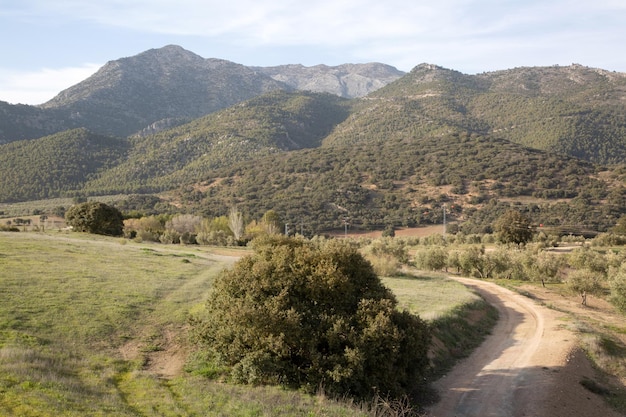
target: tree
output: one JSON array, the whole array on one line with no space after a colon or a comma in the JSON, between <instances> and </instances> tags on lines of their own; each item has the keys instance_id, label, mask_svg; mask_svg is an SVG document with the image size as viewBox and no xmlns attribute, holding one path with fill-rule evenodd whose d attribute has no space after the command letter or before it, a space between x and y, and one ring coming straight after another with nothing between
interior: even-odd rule
<instances>
[{"instance_id":1,"label":"tree","mask_svg":"<svg viewBox=\"0 0 626 417\"><path fill-rule=\"evenodd\" d=\"M623 264L618 267L615 267L611 269L610 279L611 301L621 312L626 312L626 264Z\"/></svg>"},{"instance_id":2,"label":"tree","mask_svg":"<svg viewBox=\"0 0 626 417\"><path fill-rule=\"evenodd\" d=\"M431 246L423 248L417 251L415 255L415 262L417 267L426 270L437 271L442 269L446 267L446 263L448 255L447 251L444 247L438 246Z\"/></svg>"},{"instance_id":3,"label":"tree","mask_svg":"<svg viewBox=\"0 0 626 417\"><path fill-rule=\"evenodd\" d=\"M581 304L587 306L587 294L596 294L601 291L602 287L601 283L603 276L599 273L585 269L583 270L577 270L570 273L567 280L567 284L569 288L581 296Z\"/></svg>"},{"instance_id":4,"label":"tree","mask_svg":"<svg viewBox=\"0 0 626 417\"><path fill-rule=\"evenodd\" d=\"M72 206L66 213L65 218L67 224L77 231L106 235L117 236L122 235L124 224L123 216L119 210L101 202L91 201Z\"/></svg>"},{"instance_id":5,"label":"tree","mask_svg":"<svg viewBox=\"0 0 626 417\"><path fill-rule=\"evenodd\" d=\"M525 251L516 257L511 258L515 260L523 267L524 279L529 279L533 281L540 281L545 288L545 282L552 282L556 281L562 268L565 266L565 261L562 255L560 255L544 251L535 254L529 251Z\"/></svg>"},{"instance_id":6,"label":"tree","mask_svg":"<svg viewBox=\"0 0 626 417\"><path fill-rule=\"evenodd\" d=\"M573 250L567 257L567 260L570 266L579 269L585 269L599 274L606 275L608 268L608 262L604 255L586 246L582 246Z\"/></svg>"},{"instance_id":7,"label":"tree","mask_svg":"<svg viewBox=\"0 0 626 417\"><path fill-rule=\"evenodd\" d=\"M622 235L626 235L626 216L621 216L618 221L616 225L612 228L611 227L611 232L615 234Z\"/></svg>"},{"instance_id":8,"label":"tree","mask_svg":"<svg viewBox=\"0 0 626 417\"><path fill-rule=\"evenodd\" d=\"M244 231L244 225L243 216L241 212L240 213L234 205L230 210L228 220L228 225L235 238L235 240L239 241L243 235Z\"/></svg>"},{"instance_id":9,"label":"tree","mask_svg":"<svg viewBox=\"0 0 626 417\"><path fill-rule=\"evenodd\" d=\"M267 234L276 234L281 232L283 224L277 212L273 210L268 210L263 216L261 222Z\"/></svg>"},{"instance_id":10,"label":"tree","mask_svg":"<svg viewBox=\"0 0 626 417\"><path fill-rule=\"evenodd\" d=\"M525 244L532 239L533 233L529 219L517 210L509 210L499 218L494 225L494 230L498 235L499 240L503 243Z\"/></svg>"},{"instance_id":11,"label":"tree","mask_svg":"<svg viewBox=\"0 0 626 417\"><path fill-rule=\"evenodd\" d=\"M165 231L160 239L162 243L178 243L191 244L196 243L196 236L197 234L203 219L199 216L188 214L178 214L165 223Z\"/></svg>"},{"instance_id":12,"label":"tree","mask_svg":"<svg viewBox=\"0 0 626 417\"><path fill-rule=\"evenodd\" d=\"M207 303L207 314L194 324L200 338L222 365L228 365L231 379L245 383L279 383L313 392L321 387L331 395L367 398L377 393L386 396L402 396L412 391L423 376L429 361L427 355L430 339L429 328L419 317L396 310L397 300L374 273L372 267L350 243L336 240L315 242L279 236L267 236L254 243L255 253L240 260L233 268L219 276Z\"/></svg>"}]
</instances>

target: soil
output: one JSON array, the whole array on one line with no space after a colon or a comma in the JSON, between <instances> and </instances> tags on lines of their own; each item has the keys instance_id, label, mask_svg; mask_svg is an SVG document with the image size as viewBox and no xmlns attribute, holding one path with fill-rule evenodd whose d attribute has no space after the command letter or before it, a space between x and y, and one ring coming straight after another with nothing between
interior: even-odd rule
<instances>
[{"instance_id":1,"label":"soil","mask_svg":"<svg viewBox=\"0 0 626 417\"><path fill-rule=\"evenodd\" d=\"M581 385L581 381L597 381L601 376L578 346L576 334L568 328L571 311L575 310L579 313L588 313L587 308L575 306L579 301L574 298L566 298L548 290L532 288L534 300L489 282L464 278L454 278L478 292L499 311L500 318L492 333L476 351L434 384L441 400L426 411L429 417L485 417L489 416L506 417L534 416L539 417L617 417L622 415L609 407L602 396L593 393ZM597 318L612 321L610 307L606 306L607 312L595 311ZM542 301L546 305L560 305L559 310L542 306L538 301Z\"/></svg>"}]
</instances>

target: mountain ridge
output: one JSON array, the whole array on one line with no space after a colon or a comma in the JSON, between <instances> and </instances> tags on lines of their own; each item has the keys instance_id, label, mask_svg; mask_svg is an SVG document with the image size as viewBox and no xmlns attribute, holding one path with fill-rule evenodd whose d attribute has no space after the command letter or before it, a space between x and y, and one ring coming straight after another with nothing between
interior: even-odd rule
<instances>
[{"instance_id":1,"label":"mountain ridge","mask_svg":"<svg viewBox=\"0 0 626 417\"><path fill-rule=\"evenodd\" d=\"M494 135L529 147L566 154L598 163L622 163L626 161L626 75L579 66L559 67L526 67L476 75L471 75L429 64L420 64L403 77L370 94L355 105L355 110L349 119L324 141L328 144L353 142L359 140L382 140L409 135L437 135L465 132Z\"/></svg>"},{"instance_id":2,"label":"mountain ridge","mask_svg":"<svg viewBox=\"0 0 626 417\"><path fill-rule=\"evenodd\" d=\"M259 67L249 67L219 58L204 58L177 45L168 45L161 48L148 50L136 55L109 61L94 74L81 82L62 91L49 101L38 106L13 105L0 101L0 144L15 140L36 138L69 129L84 127L98 134L124 137L139 133L150 126L153 133L159 125L171 126L194 119L268 92L278 90L293 91L295 87L269 76ZM319 66L314 74L305 69L297 78L297 84L313 86L310 90L352 95L365 94L404 74L390 66L379 64L350 64L338 67ZM319 75L322 67L325 69L327 87L309 80ZM366 76L367 68L374 68L381 79ZM276 78L280 78L275 69L271 72Z\"/></svg>"}]
</instances>

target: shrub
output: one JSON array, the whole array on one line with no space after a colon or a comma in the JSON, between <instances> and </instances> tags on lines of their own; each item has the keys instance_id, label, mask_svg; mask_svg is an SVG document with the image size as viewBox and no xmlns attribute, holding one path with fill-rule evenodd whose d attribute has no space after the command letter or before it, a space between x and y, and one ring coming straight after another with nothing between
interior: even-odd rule
<instances>
[{"instance_id":1,"label":"shrub","mask_svg":"<svg viewBox=\"0 0 626 417\"><path fill-rule=\"evenodd\" d=\"M393 239L388 237L374 240L364 249L376 257L386 255L392 256L394 258L400 263L404 264L408 263L409 259L408 250L405 242L399 239Z\"/></svg>"},{"instance_id":2,"label":"shrub","mask_svg":"<svg viewBox=\"0 0 626 417\"><path fill-rule=\"evenodd\" d=\"M173 229L167 229L159 236L159 240L161 243L168 244L176 244L180 243L180 239L181 237L180 233Z\"/></svg>"},{"instance_id":3,"label":"shrub","mask_svg":"<svg viewBox=\"0 0 626 417\"><path fill-rule=\"evenodd\" d=\"M393 225L389 225L387 226L386 226L382 233L382 237L395 237L395 229Z\"/></svg>"},{"instance_id":4,"label":"shrub","mask_svg":"<svg viewBox=\"0 0 626 417\"><path fill-rule=\"evenodd\" d=\"M72 206L66 213L65 219L67 224L77 231L106 235L119 236L123 234L124 220L122 214L118 209L100 202L91 201Z\"/></svg>"},{"instance_id":5,"label":"shrub","mask_svg":"<svg viewBox=\"0 0 626 417\"><path fill-rule=\"evenodd\" d=\"M429 246L427 247L418 249L415 255L415 264L417 268L433 271L438 271L447 266L447 261L448 255L447 251L444 247L436 246Z\"/></svg>"},{"instance_id":6,"label":"shrub","mask_svg":"<svg viewBox=\"0 0 626 417\"><path fill-rule=\"evenodd\" d=\"M409 393L423 377L428 363L427 354L430 338L429 328L419 317L396 310L396 299L375 274L371 266L352 244L336 240L315 242L277 236L270 236L254 242L255 253L238 261L232 270L226 271L217 279L207 304L207 315L194 323L197 334L212 354L230 368L230 377L239 383L279 383L313 392L321 387L330 395L369 398L378 393L384 396L400 397Z\"/></svg>"},{"instance_id":7,"label":"shrub","mask_svg":"<svg viewBox=\"0 0 626 417\"><path fill-rule=\"evenodd\" d=\"M0 225L0 231L15 232L17 232L21 231L17 227L9 225Z\"/></svg>"},{"instance_id":8,"label":"shrub","mask_svg":"<svg viewBox=\"0 0 626 417\"><path fill-rule=\"evenodd\" d=\"M376 256L371 253L365 255L366 259L370 262L373 268L375 273L379 276L383 276L388 277L398 275L400 271L400 264L398 260L394 256L387 254L383 254Z\"/></svg>"},{"instance_id":9,"label":"shrub","mask_svg":"<svg viewBox=\"0 0 626 417\"><path fill-rule=\"evenodd\" d=\"M148 216L137 219L126 219L124 222L124 228L125 236L129 238L135 238L139 241L143 241L160 242L160 239L165 230L164 224L167 222L163 216Z\"/></svg>"},{"instance_id":10,"label":"shrub","mask_svg":"<svg viewBox=\"0 0 626 417\"><path fill-rule=\"evenodd\" d=\"M606 233L600 233L591 241L591 245L594 246L606 247L607 246L622 246L626 244L626 236L622 234Z\"/></svg>"}]
</instances>

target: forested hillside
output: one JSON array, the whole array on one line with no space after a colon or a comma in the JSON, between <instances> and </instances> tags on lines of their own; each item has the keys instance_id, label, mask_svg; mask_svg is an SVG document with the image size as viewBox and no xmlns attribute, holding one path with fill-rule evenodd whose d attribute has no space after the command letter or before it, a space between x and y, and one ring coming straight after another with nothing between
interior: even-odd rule
<instances>
[{"instance_id":1,"label":"forested hillside","mask_svg":"<svg viewBox=\"0 0 626 417\"><path fill-rule=\"evenodd\" d=\"M74 126L63 112L48 110L44 110L33 106L25 105L13 105L0 100L0 144L6 143L17 140L36 138L42 137L57 132L67 130Z\"/></svg>"},{"instance_id":2,"label":"forested hillside","mask_svg":"<svg viewBox=\"0 0 626 417\"><path fill-rule=\"evenodd\" d=\"M400 79L356 102L355 110L350 119L325 140L326 144L349 143L365 140L386 140L390 137L420 137L458 132L467 132L493 135L530 147L564 154L599 163L624 163L626 158L626 75L579 66L561 67L523 68L476 75L468 75L433 65L422 64Z\"/></svg>"},{"instance_id":3,"label":"forested hillside","mask_svg":"<svg viewBox=\"0 0 626 417\"><path fill-rule=\"evenodd\" d=\"M84 192L93 194L151 192L167 190L180 185L192 184L202 179L212 170L269 155L318 146L331 129L347 117L349 110L348 101L329 94L289 93L278 91L253 99L241 104L196 120L185 125L150 136L131 139L132 149L126 159L114 168L85 184Z\"/></svg>"},{"instance_id":4,"label":"forested hillside","mask_svg":"<svg viewBox=\"0 0 626 417\"><path fill-rule=\"evenodd\" d=\"M127 141L94 134L84 129L75 129L39 139L18 141L0 146L0 194L2 202L23 201L56 197L63 193L76 193L93 176L111 167L124 158L129 148Z\"/></svg>"},{"instance_id":5,"label":"forested hillside","mask_svg":"<svg viewBox=\"0 0 626 417\"><path fill-rule=\"evenodd\" d=\"M275 210L293 230L311 233L342 228L347 221L352 229L371 229L441 223L444 203L450 219L464 223L463 228L468 233L487 231L494 219L512 206L517 206L529 215L537 225L586 227L596 230L604 230L614 225L624 210L624 186L615 186L622 178L599 173L593 165L575 159L524 148L506 141L486 136L452 134L435 138L380 141L278 154L213 172L202 183L187 187L170 197L195 211L208 215L224 214L234 204L251 218L258 219L268 210Z\"/></svg>"}]
</instances>

